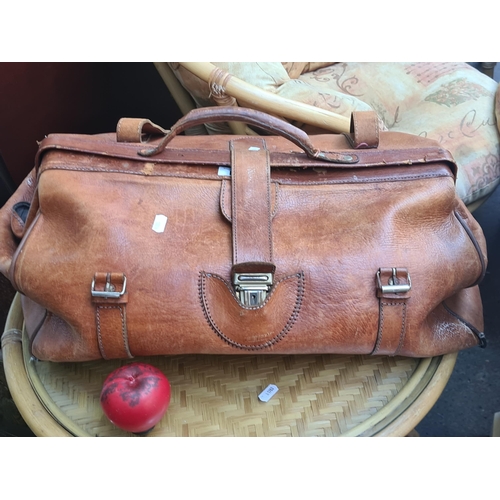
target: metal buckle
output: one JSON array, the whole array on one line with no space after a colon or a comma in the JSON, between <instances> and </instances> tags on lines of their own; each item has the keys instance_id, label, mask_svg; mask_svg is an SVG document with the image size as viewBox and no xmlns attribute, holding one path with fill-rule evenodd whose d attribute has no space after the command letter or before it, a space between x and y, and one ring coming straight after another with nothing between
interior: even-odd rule
<instances>
[{"instance_id":1,"label":"metal buckle","mask_svg":"<svg viewBox=\"0 0 500 500\"><path fill-rule=\"evenodd\" d=\"M273 275L270 273L235 273L233 277L233 284L235 287L235 291L238 298L243 306L253 307L262 305L266 299L268 293L273 283Z\"/></svg>"},{"instance_id":2,"label":"metal buckle","mask_svg":"<svg viewBox=\"0 0 500 500\"><path fill-rule=\"evenodd\" d=\"M109 274L106 279L105 290L101 291L95 290L95 277L93 280L91 286L91 297L112 298L119 298L125 294L127 281L125 274L123 277L123 286L120 292L115 291L115 287L109 280Z\"/></svg>"},{"instance_id":3,"label":"metal buckle","mask_svg":"<svg viewBox=\"0 0 500 500\"><path fill-rule=\"evenodd\" d=\"M399 284L397 276L398 268L392 268L392 276L389 280L388 285L382 285L380 277L380 269L377 273L377 280L379 289L385 294L389 294L406 293L411 290L411 279L409 273L405 273L407 280L407 284Z\"/></svg>"}]
</instances>

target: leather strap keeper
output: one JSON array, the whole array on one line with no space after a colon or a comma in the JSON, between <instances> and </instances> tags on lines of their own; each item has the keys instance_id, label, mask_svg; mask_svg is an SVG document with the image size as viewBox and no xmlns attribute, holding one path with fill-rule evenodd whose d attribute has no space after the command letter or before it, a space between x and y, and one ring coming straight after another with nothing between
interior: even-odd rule
<instances>
[{"instance_id":1,"label":"leather strap keeper","mask_svg":"<svg viewBox=\"0 0 500 500\"><path fill-rule=\"evenodd\" d=\"M379 127L378 116L370 111L356 111L352 113L351 127L350 130L351 134L350 141L355 149L370 149L377 148L379 144Z\"/></svg>"},{"instance_id":2,"label":"leather strap keeper","mask_svg":"<svg viewBox=\"0 0 500 500\"><path fill-rule=\"evenodd\" d=\"M156 135L161 136L165 135L168 131L146 119L134 118L123 118L118 121L116 134L117 142L144 143L148 142L150 135Z\"/></svg>"}]
</instances>

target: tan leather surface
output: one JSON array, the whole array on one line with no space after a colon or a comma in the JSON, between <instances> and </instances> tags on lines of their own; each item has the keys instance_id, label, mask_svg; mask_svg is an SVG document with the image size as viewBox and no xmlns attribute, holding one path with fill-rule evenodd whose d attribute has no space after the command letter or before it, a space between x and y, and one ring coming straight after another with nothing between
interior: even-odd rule
<instances>
[{"instance_id":1,"label":"tan leather surface","mask_svg":"<svg viewBox=\"0 0 500 500\"><path fill-rule=\"evenodd\" d=\"M116 138L117 142L128 142L139 143L148 142L151 135L165 135L167 131L147 119L135 118L123 118L118 121L116 132Z\"/></svg>"},{"instance_id":2,"label":"tan leather surface","mask_svg":"<svg viewBox=\"0 0 500 500\"><path fill-rule=\"evenodd\" d=\"M21 241L11 233L12 205L27 194L25 189L18 191L1 211L0 269L25 296L26 323L34 355L43 360L66 361L161 354L198 353L318 353L381 354L426 357L479 345L478 334L484 328L478 283L486 271L486 246L482 230L455 193L456 166L450 154L433 141L400 133L380 132L378 149L356 149L356 164L333 163L310 157L298 145L283 137L240 138L233 136L198 137L175 135L164 149L149 157L141 156L145 144L117 142L115 133L95 136L51 135L42 142L36 165L38 179L32 209ZM231 279L235 268L273 273L274 282L263 304L244 307L238 300ZM309 138L314 150L348 156L354 151L343 135L322 135ZM121 288L121 277L126 276L126 296L92 298L92 281L103 287L107 276ZM411 277L411 289L402 292L390 287L408 285ZM232 176L220 171L220 167L231 167ZM157 228L158 217L165 223Z\"/></svg>"},{"instance_id":3,"label":"tan leather surface","mask_svg":"<svg viewBox=\"0 0 500 500\"><path fill-rule=\"evenodd\" d=\"M375 113L368 111L355 111L353 114L353 120L351 120L351 130L353 146L357 149L362 148L377 148L379 143L379 121L377 116Z\"/></svg>"}]
</instances>

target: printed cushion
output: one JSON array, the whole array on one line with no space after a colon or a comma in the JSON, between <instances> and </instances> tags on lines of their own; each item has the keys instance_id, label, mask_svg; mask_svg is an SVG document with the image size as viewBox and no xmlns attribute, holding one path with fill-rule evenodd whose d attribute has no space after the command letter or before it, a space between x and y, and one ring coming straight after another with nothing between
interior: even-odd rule
<instances>
[{"instance_id":1,"label":"printed cushion","mask_svg":"<svg viewBox=\"0 0 500 500\"><path fill-rule=\"evenodd\" d=\"M458 165L457 193L467 205L490 194L500 182L500 138L495 116L495 93L498 87L496 82L466 63L340 63L301 75L300 80L318 89L329 91L335 89L364 102L376 111L389 130L405 132L435 139L445 148L451 151Z\"/></svg>"},{"instance_id":2,"label":"printed cushion","mask_svg":"<svg viewBox=\"0 0 500 500\"><path fill-rule=\"evenodd\" d=\"M297 78L304 73L311 72L331 65L335 62L283 62L281 63L287 72L289 77L293 79Z\"/></svg>"}]
</instances>

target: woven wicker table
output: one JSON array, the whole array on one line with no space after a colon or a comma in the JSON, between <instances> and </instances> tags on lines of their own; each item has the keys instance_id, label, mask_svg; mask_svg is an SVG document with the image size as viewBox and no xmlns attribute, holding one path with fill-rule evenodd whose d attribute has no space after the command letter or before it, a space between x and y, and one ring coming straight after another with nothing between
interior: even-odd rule
<instances>
[{"instance_id":1,"label":"woven wicker table","mask_svg":"<svg viewBox=\"0 0 500 500\"><path fill-rule=\"evenodd\" d=\"M312 355L289 356L271 355L220 356L199 355L140 358L133 361L143 361L159 367L170 380L172 391L171 401L168 412L147 436L406 436L420 422L438 399L452 372L456 359L456 353L432 358L419 359L380 356ZM3 362L9 389L16 405L27 424L37 436L135 436L114 427L104 415L100 407L99 396L105 376L127 361L103 361L76 363L50 363L32 359L27 351L23 330L23 319L19 296L16 296L11 306L2 338ZM261 402L257 395L270 384L278 385L279 391L266 403Z\"/></svg>"}]
</instances>

